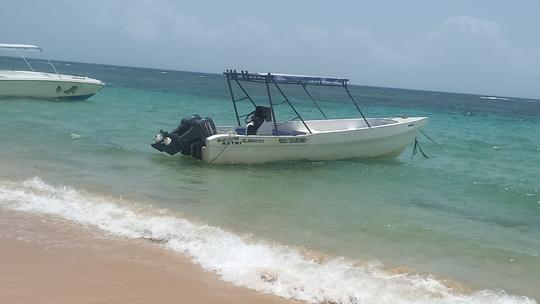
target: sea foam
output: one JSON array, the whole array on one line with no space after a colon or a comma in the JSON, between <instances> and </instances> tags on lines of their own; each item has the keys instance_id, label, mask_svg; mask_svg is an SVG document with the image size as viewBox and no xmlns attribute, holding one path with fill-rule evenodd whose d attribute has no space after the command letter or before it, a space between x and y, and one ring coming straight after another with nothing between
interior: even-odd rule
<instances>
[{"instance_id":1,"label":"sea foam","mask_svg":"<svg viewBox=\"0 0 540 304\"><path fill-rule=\"evenodd\" d=\"M503 97L487 96L482 96L480 97L481 99L492 100L509 101L511 100L508 98Z\"/></svg>"},{"instance_id":2,"label":"sea foam","mask_svg":"<svg viewBox=\"0 0 540 304\"><path fill-rule=\"evenodd\" d=\"M51 185L38 178L32 178L21 183L9 182L0 182L0 207L16 210L58 216L77 223L93 226L111 234L131 238L143 238L157 241L167 248L184 253L206 270L216 272L223 280L262 292L314 303L537 303L531 298L511 295L499 290L483 290L470 294L457 293L434 278L417 274L398 274L386 271L379 262L361 263L338 257L321 262L305 257L298 249L288 246L258 241L232 233L220 228L188 221L163 210L143 210L135 204L126 204L101 196L93 195L68 187Z\"/></svg>"}]
</instances>

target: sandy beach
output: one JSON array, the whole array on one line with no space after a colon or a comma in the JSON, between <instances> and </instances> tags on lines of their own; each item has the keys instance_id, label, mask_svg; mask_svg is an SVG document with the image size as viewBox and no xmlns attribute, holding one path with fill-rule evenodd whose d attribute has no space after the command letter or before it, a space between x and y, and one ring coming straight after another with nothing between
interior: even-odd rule
<instances>
[{"instance_id":1,"label":"sandy beach","mask_svg":"<svg viewBox=\"0 0 540 304\"><path fill-rule=\"evenodd\" d=\"M22 213L0 209L0 303L167 303L290 303L290 301L274 296L261 294L247 289L236 287L219 280L215 274L205 272L182 256L144 240L130 240L109 236L90 228L78 226L61 219L45 216Z\"/></svg>"}]
</instances>

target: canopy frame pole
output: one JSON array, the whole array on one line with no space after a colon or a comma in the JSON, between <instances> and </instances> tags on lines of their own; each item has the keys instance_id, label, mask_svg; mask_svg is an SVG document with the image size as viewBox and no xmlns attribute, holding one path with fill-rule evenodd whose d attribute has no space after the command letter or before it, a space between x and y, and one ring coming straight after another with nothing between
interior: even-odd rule
<instances>
[{"instance_id":1,"label":"canopy frame pole","mask_svg":"<svg viewBox=\"0 0 540 304\"><path fill-rule=\"evenodd\" d=\"M46 55L45 57L45 55L41 49L40 50L40 51L42 55L47 61L54 71L58 76L60 78L62 78L58 71L56 69L54 65Z\"/></svg>"},{"instance_id":2,"label":"canopy frame pole","mask_svg":"<svg viewBox=\"0 0 540 304\"><path fill-rule=\"evenodd\" d=\"M234 96L231 84L230 85L230 80L227 74L227 82L231 98L235 112L235 114L237 121L238 127L241 127L240 121L236 104L236 99L235 101Z\"/></svg>"},{"instance_id":3,"label":"canopy frame pole","mask_svg":"<svg viewBox=\"0 0 540 304\"><path fill-rule=\"evenodd\" d=\"M284 98L285 100L293 110L296 113L297 117L295 118L299 118L302 122L311 135L312 134L313 134L312 132L306 123L289 100L281 89L276 82L272 79L272 81L273 83Z\"/></svg>"},{"instance_id":4,"label":"canopy frame pole","mask_svg":"<svg viewBox=\"0 0 540 304\"><path fill-rule=\"evenodd\" d=\"M364 115L357 103L349 91L347 86L346 82L343 82L342 84L350 99L358 111L361 115L364 120L369 128L371 128L371 126Z\"/></svg>"},{"instance_id":5,"label":"canopy frame pole","mask_svg":"<svg viewBox=\"0 0 540 304\"><path fill-rule=\"evenodd\" d=\"M34 72L34 69L33 68L29 63L24 55L22 55L22 53L16 51L16 52L25 62L32 72Z\"/></svg>"},{"instance_id":6,"label":"canopy frame pole","mask_svg":"<svg viewBox=\"0 0 540 304\"><path fill-rule=\"evenodd\" d=\"M266 82L265 80L266 87L269 103L271 110L274 126L274 131L275 135L278 135L278 128L275 115L274 109L270 92L269 79L271 76L267 76L269 77L266 77Z\"/></svg>"},{"instance_id":7,"label":"canopy frame pole","mask_svg":"<svg viewBox=\"0 0 540 304\"><path fill-rule=\"evenodd\" d=\"M324 112L322 110L319 105L312 96L309 92L306 87L306 84L302 83L301 84L301 85L308 96L319 111L320 111L326 121L328 119Z\"/></svg>"},{"instance_id":8,"label":"canopy frame pole","mask_svg":"<svg viewBox=\"0 0 540 304\"><path fill-rule=\"evenodd\" d=\"M58 71L56 69L52 62L48 59L50 58L45 57L45 58L48 62L49 64L57 75L58 75L59 78L62 78Z\"/></svg>"},{"instance_id":9,"label":"canopy frame pole","mask_svg":"<svg viewBox=\"0 0 540 304\"><path fill-rule=\"evenodd\" d=\"M250 101L253 106L256 107L256 105L245 89L243 87L237 79L235 79L235 81L245 95Z\"/></svg>"}]
</instances>

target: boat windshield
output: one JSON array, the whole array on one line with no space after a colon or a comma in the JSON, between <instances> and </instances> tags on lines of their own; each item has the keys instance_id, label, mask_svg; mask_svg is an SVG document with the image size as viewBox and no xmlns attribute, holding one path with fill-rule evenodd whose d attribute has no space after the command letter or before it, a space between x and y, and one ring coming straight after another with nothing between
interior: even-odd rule
<instances>
[{"instance_id":1,"label":"boat windshield","mask_svg":"<svg viewBox=\"0 0 540 304\"><path fill-rule=\"evenodd\" d=\"M19 55L25 62L28 67L29 67L31 71L35 71L34 69L27 59L21 52L28 52L26 51L34 52L39 52L43 58L45 58L56 74L57 74L60 79L62 77L61 76L56 69L56 68L49 58L44 55L43 50L39 47L34 45L20 44L0 44L0 51L12 51Z\"/></svg>"}]
</instances>

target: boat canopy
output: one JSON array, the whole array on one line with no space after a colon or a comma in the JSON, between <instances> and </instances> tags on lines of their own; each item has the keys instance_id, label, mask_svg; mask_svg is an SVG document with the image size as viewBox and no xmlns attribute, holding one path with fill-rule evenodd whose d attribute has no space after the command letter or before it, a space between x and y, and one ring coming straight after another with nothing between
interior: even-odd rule
<instances>
[{"instance_id":1,"label":"boat canopy","mask_svg":"<svg viewBox=\"0 0 540 304\"><path fill-rule=\"evenodd\" d=\"M251 73L241 70L240 72L228 69L223 73L226 78L237 120L238 126L241 126L240 118L247 117L253 113L241 115L238 113L237 102L244 100L248 100L257 110L257 105L240 82L248 82L265 84L272 118L274 125L274 132L278 135L278 126L274 111L274 107L283 103L287 103L296 115L290 120L299 119L304 125L310 134L312 133L310 129L284 92L280 86L282 84L289 84L301 86L311 101L321 113L326 120L328 118L318 103L307 89L307 85L338 87L342 87L346 92L350 100L361 115L368 127L371 127L360 108L358 104L349 91L347 82L350 80L345 78L298 75L269 73ZM270 86L275 87L283 99L283 101L279 102L274 101L270 92ZM240 98L236 98L232 88L231 82L236 84L240 89L244 96Z\"/></svg>"},{"instance_id":2,"label":"boat canopy","mask_svg":"<svg viewBox=\"0 0 540 304\"><path fill-rule=\"evenodd\" d=\"M299 75L285 74L267 73L275 82L282 83L294 82L311 83L338 83L340 84L345 83L350 80L343 78L327 77L315 76ZM259 73L263 75L265 74Z\"/></svg>"},{"instance_id":3,"label":"boat canopy","mask_svg":"<svg viewBox=\"0 0 540 304\"><path fill-rule=\"evenodd\" d=\"M225 70L224 75L229 79L242 81L263 83L267 82L282 84L295 84L304 86L308 85L331 86L337 85L340 86L346 86L349 79L343 78L320 76L299 75L275 73L250 73L247 71Z\"/></svg>"},{"instance_id":4,"label":"boat canopy","mask_svg":"<svg viewBox=\"0 0 540 304\"><path fill-rule=\"evenodd\" d=\"M19 50L26 51L37 51L41 52L42 51L40 47L32 45L22 44L0 44L0 50L8 50L21 51Z\"/></svg>"}]
</instances>

